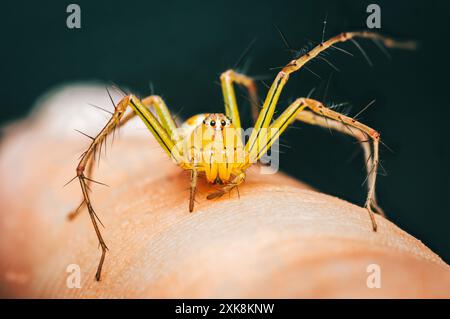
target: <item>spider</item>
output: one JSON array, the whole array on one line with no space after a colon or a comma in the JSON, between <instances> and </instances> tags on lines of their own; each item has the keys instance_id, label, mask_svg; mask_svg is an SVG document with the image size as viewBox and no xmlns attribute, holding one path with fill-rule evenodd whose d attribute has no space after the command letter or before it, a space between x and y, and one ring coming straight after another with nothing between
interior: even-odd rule
<instances>
[{"instance_id":1,"label":"spider","mask_svg":"<svg viewBox=\"0 0 450 319\"><path fill-rule=\"evenodd\" d=\"M122 126L138 114L165 152L180 168L190 171L190 187L189 212L193 211L199 173L203 173L208 182L220 185L220 189L208 195L207 199L219 198L244 182L247 169L264 155L290 124L297 120L306 123L329 128L354 137L361 143L365 156L367 172L367 198L364 205L370 217L373 231L378 229L373 213L384 215L383 211L378 205L375 193L375 186L379 156L380 133L351 117L339 113L326 106L321 102L310 98L298 98L277 118L273 120L274 112L283 89L291 74L299 70L307 63L329 48L339 49L335 44L359 37L381 42L388 48L409 48L410 44L397 42L373 32L363 31L359 32L345 32L322 42L307 52L291 61L279 71L270 88L262 106L258 105L257 88L252 78L231 69L221 74L220 78L225 107L225 114L200 114L189 118L179 129L162 98L154 95L141 99L132 94L124 96L115 106L114 112L104 128L97 134L81 157L74 179L78 177L83 197L82 203L68 216L72 220L86 205L102 251L95 278L98 282L101 278L101 273L107 249L98 225L99 220L92 206L89 194L89 184L94 181L91 177L95 155L98 148L117 127ZM240 118L234 88L235 84L243 86L248 92L255 121L254 127L245 146L242 138ZM129 106L132 111L124 115Z\"/></svg>"}]
</instances>

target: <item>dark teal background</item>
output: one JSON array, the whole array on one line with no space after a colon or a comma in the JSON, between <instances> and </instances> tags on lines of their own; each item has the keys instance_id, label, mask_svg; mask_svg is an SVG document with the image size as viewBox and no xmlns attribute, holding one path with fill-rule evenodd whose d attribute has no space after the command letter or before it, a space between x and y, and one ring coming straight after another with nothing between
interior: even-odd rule
<instances>
[{"instance_id":1,"label":"dark teal background","mask_svg":"<svg viewBox=\"0 0 450 319\"><path fill-rule=\"evenodd\" d=\"M423 241L449 262L450 258L449 169L450 148L448 143L449 87L449 1L299 1L222 1L74 1L81 6L82 27L79 31L66 29L66 7L70 1L13 1L1 4L1 99L0 116L2 124L25 115L35 100L48 89L66 82L92 80L116 83L142 95L149 94L149 81L153 82L156 93L163 96L172 110L184 117L201 112L219 112L223 110L220 88L217 83L220 73L233 65L252 39L257 38L255 45L243 64L248 74L269 80L277 73L269 68L283 65L291 59L273 25L277 24L284 32L293 46L300 48L310 40L318 42L321 38L323 18L328 14L327 36L365 27L366 7L371 2L379 3L382 11L382 33L400 38L415 39L421 44L420 50L413 52L391 51L392 58L390 62L371 41L359 41L375 64L371 68L351 43L340 45L355 54L353 58L333 50L328 58L342 71L334 72L324 61L314 61L309 66L323 78L318 79L305 70L293 75L281 98L280 109L296 97L305 96L312 88L317 87L315 98L322 99L328 77L333 73L326 98L328 102L349 102L353 104L350 114L355 114L374 98L377 103L360 117L363 121L381 132L384 142L394 149L394 154L382 147L381 158L389 176L379 177L378 190L380 202L393 222ZM326 192L359 204L363 203L366 190L360 186L365 177L361 153L349 160L358 148L351 139L320 129L297 124L300 129L290 129L281 142L290 146L281 156L282 170ZM245 99L240 98L241 109L249 109ZM249 124L249 111L243 111L245 122Z\"/></svg>"}]
</instances>

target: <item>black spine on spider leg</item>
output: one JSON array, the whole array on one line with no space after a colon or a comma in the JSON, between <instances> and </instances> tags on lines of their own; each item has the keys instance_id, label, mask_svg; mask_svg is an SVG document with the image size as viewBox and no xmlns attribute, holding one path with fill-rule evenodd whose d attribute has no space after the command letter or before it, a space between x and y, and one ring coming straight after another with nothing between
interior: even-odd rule
<instances>
[{"instance_id":1,"label":"black spine on spider leg","mask_svg":"<svg viewBox=\"0 0 450 319\"><path fill-rule=\"evenodd\" d=\"M111 115L113 115L113 113L108 110L105 109L99 106L95 105L91 103L89 103L87 104L93 107L103 111L110 114Z\"/></svg>"},{"instance_id":2,"label":"black spine on spider leg","mask_svg":"<svg viewBox=\"0 0 450 319\"><path fill-rule=\"evenodd\" d=\"M91 182L104 186L109 187L109 185L95 180L88 177L84 176L84 180L85 179Z\"/></svg>"},{"instance_id":3,"label":"black spine on spider leg","mask_svg":"<svg viewBox=\"0 0 450 319\"><path fill-rule=\"evenodd\" d=\"M374 170L376 165L374 163L371 168L366 176L366 177L363 181L361 185L362 186L364 186L366 183L370 175L371 176L374 172Z\"/></svg>"},{"instance_id":4,"label":"black spine on spider leg","mask_svg":"<svg viewBox=\"0 0 450 319\"><path fill-rule=\"evenodd\" d=\"M325 39L325 35L327 22L328 16L328 11L326 14L323 22L322 35L321 43L323 43Z\"/></svg>"},{"instance_id":5,"label":"black spine on spider leg","mask_svg":"<svg viewBox=\"0 0 450 319\"><path fill-rule=\"evenodd\" d=\"M281 30L275 23L274 26L282 39L283 42L286 47L287 50L292 53L293 52L297 51L293 49L284 33Z\"/></svg>"},{"instance_id":6,"label":"black spine on spider leg","mask_svg":"<svg viewBox=\"0 0 450 319\"><path fill-rule=\"evenodd\" d=\"M358 49L362 54L368 63L372 68L373 64L366 52L364 50L358 42L354 39L350 39L350 40Z\"/></svg>"},{"instance_id":7,"label":"black spine on spider leg","mask_svg":"<svg viewBox=\"0 0 450 319\"><path fill-rule=\"evenodd\" d=\"M77 129L74 129L75 131L92 140L92 142L95 138ZM62 186L65 187L67 186L72 182L79 176L77 175L76 175L67 182ZM79 157L78 159L80 160L87 152L88 151L84 151ZM107 186L106 183L105 185ZM81 206L83 203L80 205ZM100 184L102 184L101 182Z\"/></svg>"},{"instance_id":8,"label":"black spine on spider leg","mask_svg":"<svg viewBox=\"0 0 450 319\"><path fill-rule=\"evenodd\" d=\"M124 96L130 95L130 93L126 91L118 85L116 83L112 82L111 83L111 87L115 89L116 91L120 93ZM108 88L106 88L108 92L109 92Z\"/></svg>"},{"instance_id":9,"label":"black spine on spider leg","mask_svg":"<svg viewBox=\"0 0 450 319\"><path fill-rule=\"evenodd\" d=\"M94 140L94 137L91 136L77 129L74 129L75 131L85 136L86 137L91 138L89 139Z\"/></svg>"},{"instance_id":10,"label":"black spine on spider leg","mask_svg":"<svg viewBox=\"0 0 450 319\"><path fill-rule=\"evenodd\" d=\"M149 85L150 93L152 96L155 95L155 91L153 82L151 81L149 81Z\"/></svg>"},{"instance_id":11,"label":"black spine on spider leg","mask_svg":"<svg viewBox=\"0 0 450 319\"><path fill-rule=\"evenodd\" d=\"M76 175L63 185L63 187L66 187L67 186L77 178L79 176Z\"/></svg>"},{"instance_id":12,"label":"black spine on spider leg","mask_svg":"<svg viewBox=\"0 0 450 319\"><path fill-rule=\"evenodd\" d=\"M328 92L330 85L332 79L333 73L330 73L329 77L328 77L324 91L322 98L322 100L325 104L326 102L326 100L328 96L327 97L328 93Z\"/></svg>"},{"instance_id":13,"label":"black spine on spider leg","mask_svg":"<svg viewBox=\"0 0 450 319\"><path fill-rule=\"evenodd\" d=\"M367 109L375 104L376 100L375 99L371 101L362 109L354 116L353 117L353 121L357 121L359 120L358 117L367 110Z\"/></svg>"},{"instance_id":14,"label":"black spine on spider leg","mask_svg":"<svg viewBox=\"0 0 450 319\"><path fill-rule=\"evenodd\" d=\"M375 39L371 39L374 43L387 58L389 60L393 59L392 58L390 54L386 49L380 42L381 41L379 41Z\"/></svg>"},{"instance_id":15,"label":"black spine on spider leg","mask_svg":"<svg viewBox=\"0 0 450 319\"><path fill-rule=\"evenodd\" d=\"M340 69L336 67L333 63L324 57L320 54L316 57L319 59L324 61L325 62L332 68L337 72L340 72Z\"/></svg>"},{"instance_id":16,"label":"black spine on spider leg","mask_svg":"<svg viewBox=\"0 0 450 319\"><path fill-rule=\"evenodd\" d=\"M270 88L270 86L262 79L260 80L259 80L262 85L263 83L263 85L268 91Z\"/></svg>"},{"instance_id":17,"label":"black spine on spider leg","mask_svg":"<svg viewBox=\"0 0 450 319\"><path fill-rule=\"evenodd\" d=\"M299 50L298 49L294 49L290 44L286 36L278 26L274 24L274 26L282 39L283 42L286 47L286 50L291 53L293 58L296 59L308 52L311 48L312 44L312 42L310 42L303 48ZM303 67L309 72L319 79L322 79L322 77L311 69L311 68L304 65ZM277 67L271 69L280 69L284 67L285 66L280 66L282 67Z\"/></svg>"},{"instance_id":18,"label":"black spine on spider leg","mask_svg":"<svg viewBox=\"0 0 450 319\"><path fill-rule=\"evenodd\" d=\"M251 50L256 42L257 39L255 38L253 38L251 42L249 44L244 50L241 54L238 59L234 65L232 69L237 70L237 69L239 66L244 60L248 55Z\"/></svg>"},{"instance_id":19,"label":"black spine on spider leg","mask_svg":"<svg viewBox=\"0 0 450 319\"><path fill-rule=\"evenodd\" d=\"M184 107L183 105L182 107L180 107L177 111L177 112L172 115L173 121L175 121L177 123L179 117L181 112L183 111Z\"/></svg>"},{"instance_id":20,"label":"black spine on spider leg","mask_svg":"<svg viewBox=\"0 0 450 319\"><path fill-rule=\"evenodd\" d=\"M354 55L348 51L336 46L337 45L331 45L330 48L334 49L348 55L352 57L354 57Z\"/></svg>"}]
</instances>

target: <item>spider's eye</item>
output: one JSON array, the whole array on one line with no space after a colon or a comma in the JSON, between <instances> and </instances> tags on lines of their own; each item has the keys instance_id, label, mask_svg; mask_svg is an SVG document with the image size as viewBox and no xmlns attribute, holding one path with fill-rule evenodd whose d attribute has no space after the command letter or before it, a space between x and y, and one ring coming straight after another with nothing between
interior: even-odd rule
<instances>
[{"instance_id":1,"label":"spider's eye","mask_svg":"<svg viewBox=\"0 0 450 319\"><path fill-rule=\"evenodd\" d=\"M213 119L210 123L211 126L215 126L216 123Z\"/></svg>"},{"instance_id":2,"label":"spider's eye","mask_svg":"<svg viewBox=\"0 0 450 319\"><path fill-rule=\"evenodd\" d=\"M222 126L225 126L226 124L225 120L222 120L221 123Z\"/></svg>"}]
</instances>

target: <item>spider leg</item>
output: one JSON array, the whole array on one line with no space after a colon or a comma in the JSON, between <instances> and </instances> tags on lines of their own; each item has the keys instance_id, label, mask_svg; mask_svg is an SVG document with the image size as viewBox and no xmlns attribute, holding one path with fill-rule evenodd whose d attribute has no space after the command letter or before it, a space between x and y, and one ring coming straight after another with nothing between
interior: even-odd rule
<instances>
[{"instance_id":1,"label":"spider leg","mask_svg":"<svg viewBox=\"0 0 450 319\"><path fill-rule=\"evenodd\" d=\"M382 42L387 48L414 49L416 45L412 42L398 42L373 32L363 31L361 32L348 32L342 33L321 43L305 54L287 64L277 75L269 90L253 130L246 145L245 149L247 153L252 153L259 136L263 130L268 128L272 120L275 109L282 91L291 74L299 70L307 63L329 48L336 48L335 44L342 42L345 42L354 38L364 38ZM250 158L251 162L254 159Z\"/></svg>"},{"instance_id":2,"label":"spider leg","mask_svg":"<svg viewBox=\"0 0 450 319\"><path fill-rule=\"evenodd\" d=\"M99 219L92 206L89 194L88 182L93 180L85 176L85 169L91 170L91 163L98 148L104 141L108 135L112 133L119 124L127 108L131 107L132 111L138 115L143 121L169 156L174 159L176 163L181 163L182 159L177 147L175 145L175 141L171 139L168 132L148 108L148 106L144 105L140 100L133 95L128 95L121 99L115 108L113 115L104 127L92 141L88 148L83 154L76 170L77 176L79 180L83 195L83 201L87 207L91 220L102 250L102 254L99 263L95 277L98 282L101 278L101 272L107 249L108 249L105 243L98 226ZM122 121L123 124L134 116L128 115Z\"/></svg>"},{"instance_id":3,"label":"spider leg","mask_svg":"<svg viewBox=\"0 0 450 319\"><path fill-rule=\"evenodd\" d=\"M153 107L157 113L159 121L162 126L166 131L173 141L177 142L180 139L174 119L171 114L164 101L160 96L154 95L150 95L152 96L147 97L142 100L142 104L149 108Z\"/></svg>"},{"instance_id":4,"label":"spider leg","mask_svg":"<svg viewBox=\"0 0 450 319\"><path fill-rule=\"evenodd\" d=\"M312 117L311 114L307 114L301 115L302 112L299 113L297 119L304 121L310 120L310 124L314 124L315 119L317 125L325 126L324 119L327 118L333 120L333 124L329 123L330 127L342 132L346 131L349 134L362 142L364 149L366 160L371 162L366 164L367 168L367 188L368 186L367 198L364 206L367 209L372 222L373 230L377 231L377 225L373 214L373 210L379 214L384 215L384 213L377 203L375 193L376 179L379 161L379 150L380 134L375 130L350 117L343 115L324 106L321 102L311 99L303 99L303 101L314 114L319 115L319 117ZM372 151L367 143L370 139L372 142Z\"/></svg>"},{"instance_id":5,"label":"spider leg","mask_svg":"<svg viewBox=\"0 0 450 319\"><path fill-rule=\"evenodd\" d=\"M377 225L373 213L373 208L377 213L383 214L376 201L375 188L376 177L379 160L379 146L380 134L373 129L350 117L343 115L324 106L321 102L307 98L299 98L286 109L269 127L266 133L260 134L256 144L258 147L253 149L251 156L257 160L266 153L270 147L293 121L298 120L311 124L319 125L340 131L350 135L361 141L366 142L366 138L372 140L372 148L364 148L367 161L371 161L367 168L368 174L368 191L365 206L371 219L373 230L377 231ZM308 109L311 111L304 111Z\"/></svg>"},{"instance_id":6,"label":"spider leg","mask_svg":"<svg viewBox=\"0 0 450 319\"><path fill-rule=\"evenodd\" d=\"M83 195L83 198L80 204L72 211L67 216L69 220L72 220L76 218L86 205L86 203ZM131 112L121 119L117 124L112 130L112 131L114 135L114 130L119 128L123 126L130 120L135 117L136 113L132 112ZM95 161L93 157L93 159L88 161L86 171L87 171L86 176L92 176L93 174ZM86 185L88 190L89 189L92 182L92 180L86 180ZM99 141L99 145L105 141L106 140L106 136L105 135L105 139L100 142Z\"/></svg>"},{"instance_id":7,"label":"spider leg","mask_svg":"<svg viewBox=\"0 0 450 319\"><path fill-rule=\"evenodd\" d=\"M194 207L195 197L197 191L198 173L197 169L194 166L191 171L191 177L190 190L190 194L189 211L192 212L193 212Z\"/></svg>"},{"instance_id":8,"label":"spider leg","mask_svg":"<svg viewBox=\"0 0 450 319\"><path fill-rule=\"evenodd\" d=\"M378 151L379 135L377 132L352 118L346 117L338 113L326 108L319 102L309 99L298 99L293 103L272 123L274 112L283 89L289 78L290 74L300 70L303 66L329 48L337 48L335 44L358 38L363 38L370 39L383 43L387 48L415 49L415 42L398 42L373 32L363 31L361 32L348 32L342 33L326 41L324 41L303 55L287 64L277 75L268 92L261 110L249 139L245 146L246 162L243 166L243 169L248 168L251 164L256 162L269 148L290 123L295 120L296 115L307 107L313 112L351 127L358 129L371 138L373 142L372 165L369 172L368 181L368 186L369 190L365 206L368 210L372 221L373 229L376 230L376 223L373 215L372 208L378 209L375 199L375 185L376 171L378 163Z\"/></svg>"},{"instance_id":9,"label":"spider leg","mask_svg":"<svg viewBox=\"0 0 450 319\"><path fill-rule=\"evenodd\" d=\"M375 212L385 217L385 214L381 207L378 205L375 192L376 166L378 161L375 155L375 149L372 154L372 148L369 139L372 139L365 132L360 129L354 129L343 121L331 120L323 116L308 110L305 110L297 114L297 120L310 124L332 129L344 134L354 137L356 139L363 149L367 174L367 179L366 183L369 191L370 187L374 187L371 203ZM372 143L377 144L376 148L378 149L378 141Z\"/></svg>"},{"instance_id":10,"label":"spider leg","mask_svg":"<svg viewBox=\"0 0 450 319\"><path fill-rule=\"evenodd\" d=\"M238 107L237 105L235 92L233 84L236 83L243 86L247 89L249 95L252 111L252 116L255 121L257 117L259 112L259 105L257 91L257 87L253 80L249 77L245 75L238 73L233 70L229 70L221 74L220 78L221 82L222 91L224 99L226 115L232 120L233 124L236 129L241 129L241 125Z\"/></svg>"},{"instance_id":11,"label":"spider leg","mask_svg":"<svg viewBox=\"0 0 450 319\"><path fill-rule=\"evenodd\" d=\"M141 101L143 105L149 109L155 108L154 109L158 115L158 119L161 125L172 138L174 141L178 141L179 137L176 125L165 103L161 97L156 95L152 95L145 98ZM138 114L134 111L127 114L122 118L118 122L112 129L113 135L115 131L126 124ZM82 210L85 207L86 203L83 196L81 203L73 211L68 214L68 219L73 220ZM89 160L87 164L87 176L92 176L95 162L95 160ZM98 145L102 145L106 140L107 135L105 135L103 139L99 141ZM86 185L89 190L91 182L91 180L86 180ZM95 158L95 150L93 155Z\"/></svg>"},{"instance_id":12,"label":"spider leg","mask_svg":"<svg viewBox=\"0 0 450 319\"><path fill-rule=\"evenodd\" d=\"M207 198L209 200L221 197L222 196L227 193L231 192L235 187L237 187L245 181L245 179L246 175L244 171L239 171L231 181L217 191L208 195Z\"/></svg>"}]
</instances>

